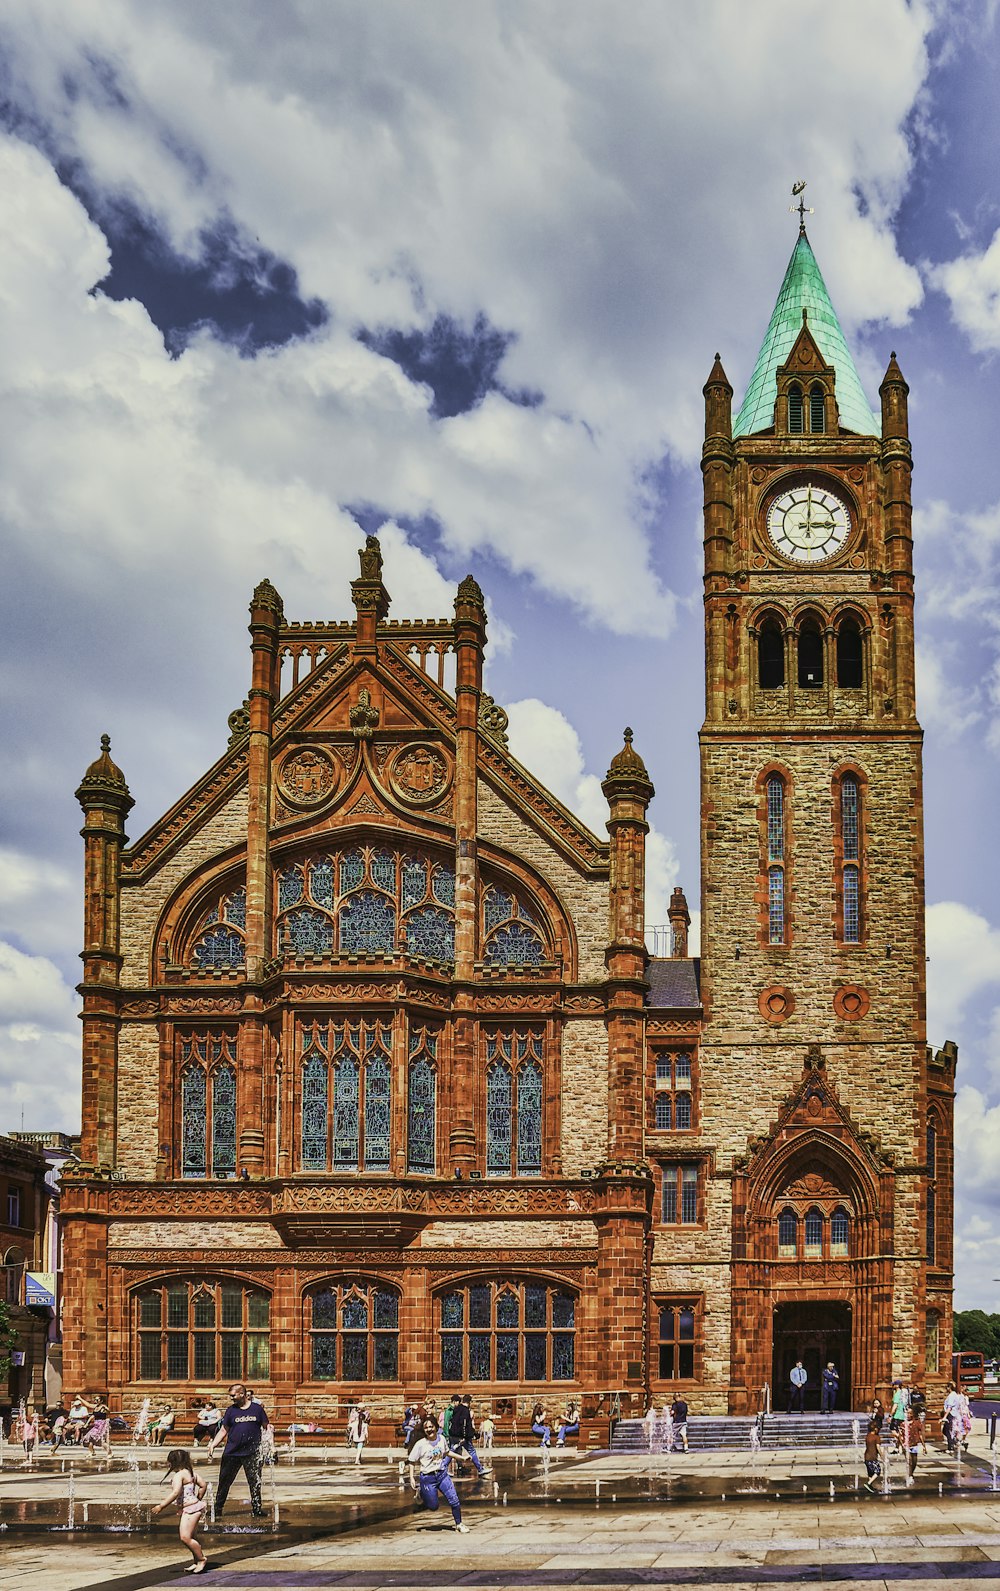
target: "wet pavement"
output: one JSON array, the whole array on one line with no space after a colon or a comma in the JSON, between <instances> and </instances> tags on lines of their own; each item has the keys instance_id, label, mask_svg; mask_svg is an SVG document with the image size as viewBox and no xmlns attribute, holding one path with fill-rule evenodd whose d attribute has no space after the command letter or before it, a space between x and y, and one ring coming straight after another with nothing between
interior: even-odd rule
<instances>
[{"instance_id":1,"label":"wet pavement","mask_svg":"<svg viewBox=\"0 0 1000 1591\"><path fill-rule=\"evenodd\" d=\"M498 1454L496 1474L478 1486L471 1476L458 1484L469 1534L454 1534L446 1509L436 1515L415 1511L411 1494L399 1488L398 1455L370 1453L360 1471L338 1450L285 1460L265 1479L266 1520L252 1521L241 1479L233 1490L224 1521L203 1533L213 1585L293 1591L329 1585L356 1591L473 1587L478 1591L571 1587L695 1586L733 1590L790 1584L976 1586L1000 1583L1000 1489L994 1493L986 1450L969 1454L959 1489L954 1464L933 1445L911 1490L903 1486L902 1462L897 1460L888 1495L855 1492L852 1450L806 1449L761 1454L752 1473L750 1454L726 1451L671 1456L555 1455L543 1466L536 1449L519 1458ZM0 1583L13 1591L92 1591L175 1585L189 1559L177 1543L175 1521L163 1515L149 1528L149 1506L159 1498L160 1455L139 1466L139 1509L135 1509L135 1474L124 1471L74 1473L71 1498L67 1472L11 1470L9 1449L0 1487Z\"/></svg>"}]
</instances>

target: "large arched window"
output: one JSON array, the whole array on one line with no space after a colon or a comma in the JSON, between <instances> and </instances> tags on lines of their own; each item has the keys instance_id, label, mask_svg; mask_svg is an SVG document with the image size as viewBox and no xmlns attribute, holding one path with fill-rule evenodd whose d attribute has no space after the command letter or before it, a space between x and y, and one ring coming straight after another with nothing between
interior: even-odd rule
<instances>
[{"instance_id":1,"label":"large arched window","mask_svg":"<svg viewBox=\"0 0 1000 1591\"><path fill-rule=\"evenodd\" d=\"M861 887L861 829L862 811L860 782L855 774L847 772L840 779L841 890L842 939L846 943L860 943L862 932Z\"/></svg>"},{"instance_id":2,"label":"large arched window","mask_svg":"<svg viewBox=\"0 0 1000 1591\"><path fill-rule=\"evenodd\" d=\"M810 429L812 434L822 434L825 430L825 398L822 386L818 383L814 383L810 388L809 399Z\"/></svg>"},{"instance_id":3,"label":"large arched window","mask_svg":"<svg viewBox=\"0 0 1000 1591\"><path fill-rule=\"evenodd\" d=\"M237 1139L236 1110L236 1039L234 1035L214 1033L184 1036L180 1042L181 1173L185 1177L227 1177L235 1174Z\"/></svg>"},{"instance_id":4,"label":"large arched window","mask_svg":"<svg viewBox=\"0 0 1000 1591\"><path fill-rule=\"evenodd\" d=\"M310 1374L313 1380L346 1382L393 1381L398 1379L399 1294L384 1284L355 1279L323 1285L306 1295L306 1331L309 1344Z\"/></svg>"},{"instance_id":5,"label":"large arched window","mask_svg":"<svg viewBox=\"0 0 1000 1591\"><path fill-rule=\"evenodd\" d=\"M783 687L785 682L785 667L784 638L781 626L775 617L769 615L761 625L758 635L758 677L761 690L777 690Z\"/></svg>"},{"instance_id":6,"label":"large arched window","mask_svg":"<svg viewBox=\"0 0 1000 1591\"><path fill-rule=\"evenodd\" d=\"M540 1282L502 1279L492 1282L475 1283L444 1293L440 1298L441 1380L448 1382L568 1381L575 1378L575 1297L568 1291Z\"/></svg>"},{"instance_id":7,"label":"large arched window","mask_svg":"<svg viewBox=\"0 0 1000 1591\"><path fill-rule=\"evenodd\" d=\"M486 1170L488 1175L539 1175L542 1168L544 1031L540 1028L490 1030L485 1036L486 1098Z\"/></svg>"},{"instance_id":8,"label":"large arched window","mask_svg":"<svg viewBox=\"0 0 1000 1591\"><path fill-rule=\"evenodd\" d=\"M138 1350L137 1378L144 1381L193 1381L208 1384L233 1381L266 1382L270 1375L270 1296L262 1290L239 1282L220 1280L185 1280L174 1277L140 1289L134 1296L134 1325Z\"/></svg>"},{"instance_id":9,"label":"large arched window","mask_svg":"<svg viewBox=\"0 0 1000 1591\"><path fill-rule=\"evenodd\" d=\"M421 1026L410 1033L407 1099L407 1170L412 1173L433 1174L436 1164L436 1110L437 1064L440 1030Z\"/></svg>"},{"instance_id":10,"label":"large arched window","mask_svg":"<svg viewBox=\"0 0 1000 1591\"><path fill-rule=\"evenodd\" d=\"M391 1022L375 1019L315 1022L302 1032L300 1084L301 1098L301 1169L311 1171L389 1171L390 1163L392 1112Z\"/></svg>"},{"instance_id":11,"label":"large arched window","mask_svg":"<svg viewBox=\"0 0 1000 1591\"><path fill-rule=\"evenodd\" d=\"M239 969L245 964L246 888L241 888L223 897L201 918L190 960L200 970L218 970Z\"/></svg>"},{"instance_id":12,"label":"large arched window","mask_svg":"<svg viewBox=\"0 0 1000 1591\"><path fill-rule=\"evenodd\" d=\"M836 648L836 677L838 689L862 689L864 674L862 631L857 619L848 613L841 621L837 629Z\"/></svg>"},{"instance_id":13,"label":"large arched window","mask_svg":"<svg viewBox=\"0 0 1000 1591\"><path fill-rule=\"evenodd\" d=\"M536 965L545 959L546 948L541 927L524 902L512 892L487 882L482 892L482 919L481 926L484 961L504 964Z\"/></svg>"},{"instance_id":14,"label":"large arched window","mask_svg":"<svg viewBox=\"0 0 1000 1591\"><path fill-rule=\"evenodd\" d=\"M785 788L783 779L777 774L770 774L766 782L766 820L768 896L768 939L771 944L784 944L786 935L785 928Z\"/></svg>"},{"instance_id":15,"label":"large arched window","mask_svg":"<svg viewBox=\"0 0 1000 1591\"><path fill-rule=\"evenodd\" d=\"M822 688L824 680L823 635L818 621L810 616L802 620L798 633L798 685L801 690L812 690Z\"/></svg>"},{"instance_id":16,"label":"large arched window","mask_svg":"<svg viewBox=\"0 0 1000 1591\"><path fill-rule=\"evenodd\" d=\"M783 1195L798 1203L798 1209L793 1202L782 1204L777 1217L777 1253L779 1259L818 1260L848 1258L851 1251L851 1213L846 1203L825 1198L820 1202L805 1202L803 1185L797 1180ZM815 1172L806 1174L806 1188L811 1180L826 1182L827 1176L817 1177Z\"/></svg>"},{"instance_id":17,"label":"large arched window","mask_svg":"<svg viewBox=\"0 0 1000 1591\"><path fill-rule=\"evenodd\" d=\"M297 956L324 955L337 951L346 954L388 954L398 950L420 958L448 964L454 961L455 874L451 863L414 851L397 851L376 845L358 846L339 854L311 856L285 866L276 875L276 949Z\"/></svg>"},{"instance_id":18,"label":"large arched window","mask_svg":"<svg viewBox=\"0 0 1000 1591\"><path fill-rule=\"evenodd\" d=\"M802 388L798 384L794 383L789 386L787 398L788 429L791 434L802 434L805 428L804 423L804 401Z\"/></svg>"}]
</instances>

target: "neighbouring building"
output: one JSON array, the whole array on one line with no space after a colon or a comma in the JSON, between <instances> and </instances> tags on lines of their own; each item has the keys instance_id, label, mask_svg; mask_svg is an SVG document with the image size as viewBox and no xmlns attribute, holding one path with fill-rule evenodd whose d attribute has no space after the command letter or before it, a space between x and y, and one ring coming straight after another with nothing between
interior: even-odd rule
<instances>
[{"instance_id":1,"label":"neighbouring building","mask_svg":"<svg viewBox=\"0 0 1000 1591\"><path fill-rule=\"evenodd\" d=\"M81 783L86 863L83 1011L84 1165L64 1179L66 1376L76 1385L139 1397L167 1383L180 1399L243 1377L286 1419L334 1417L359 1393L390 1418L417 1394L466 1388L506 1409L582 1395L586 1417L682 1389L698 1412L750 1412L802 1356L815 1400L820 1364L834 1358L854 1408L902 1371L940 1389L950 1354L953 1046L926 1047L921 740L915 701L908 391L893 354L872 413L803 228L749 386L739 410L718 358L704 390L705 719L701 735L701 959L688 955L688 904L675 890L665 957L645 948L644 845L652 786L629 729L607 772L608 838L596 838L508 753L504 712L481 690L487 616L476 581L463 579L447 620L392 619L377 540L363 548L351 622L291 622L267 580L252 596L252 684L221 758L144 837L126 842L130 794L106 741ZM622 681L640 719L644 681Z\"/></svg>"},{"instance_id":2,"label":"neighbouring building","mask_svg":"<svg viewBox=\"0 0 1000 1591\"><path fill-rule=\"evenodd\" d=\"M58 1400L61 1389L61 1353L59 1323L60 1273L60 1240L58 1218L60 1169L74 1157L74 1140L63 1134L13 1132L0 1138L0 1297L8 1307L17 1338L0 1407L16 1408L22 1398L32 1404L48 1406Z\"/></svg>"}]
</instances>

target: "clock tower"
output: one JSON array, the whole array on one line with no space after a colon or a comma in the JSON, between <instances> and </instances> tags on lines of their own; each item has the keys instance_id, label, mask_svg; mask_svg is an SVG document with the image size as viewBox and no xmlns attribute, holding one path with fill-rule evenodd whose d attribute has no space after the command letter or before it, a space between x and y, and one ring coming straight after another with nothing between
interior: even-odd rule
<instances>
[{"instance_id":1,"label":"clock tower","mask_svg":"<svg viewBox=\"0 0 1000 1591\"><path fill-rule=\"evenodd\" d=\"M718 1374L733 1413L756 1408L764 1385L783 1408L791 1365L803 1358L814 1390L829 1359L841 1374L840 1407L858 1407L899 1373L943 1385L951 1322L950 1153L954 1050L931 1056L926 1047L921 739L915 704L910 452L906 385L893 353L880 388L880 413L870 407L802 223L746 395L734 416L732 390L718 356L705 388L704 498L706 714L700 737L702 812L702 1112L717 1130L707 1192L709 1230L727 1230L732 1247L727 1290L705 1283L717 1317Z\"/></svg>"}]
</instances>

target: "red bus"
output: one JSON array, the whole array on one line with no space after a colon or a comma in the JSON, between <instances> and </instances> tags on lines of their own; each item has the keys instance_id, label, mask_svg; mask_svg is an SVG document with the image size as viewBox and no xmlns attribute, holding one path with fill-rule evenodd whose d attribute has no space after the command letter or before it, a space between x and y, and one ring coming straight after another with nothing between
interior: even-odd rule
<instances>
[{"instance_id":1,"label":"red bus","mask_svg":"<svg viewBox=\"0 0 1000 1591\"><path fill-rule=\"evenodd\" d=\"M971 1397L985 1395L985 1362L983 1353L967 1351L952 1354L952 1378L959 1390Z\"/></svg>"}]
</instances>

